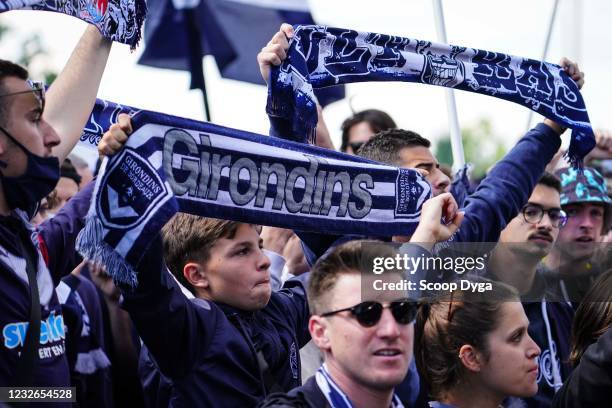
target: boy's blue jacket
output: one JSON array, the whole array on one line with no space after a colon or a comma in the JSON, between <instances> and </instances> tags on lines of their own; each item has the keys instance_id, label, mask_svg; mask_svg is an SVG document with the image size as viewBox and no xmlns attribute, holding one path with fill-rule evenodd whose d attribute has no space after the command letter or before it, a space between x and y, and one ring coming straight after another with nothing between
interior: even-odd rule
<instances>
[{"instance_id":1,"label":"boy's blue jacket","mask_svg":"<svg viewBox=\"0 0 612 408\"><path fill-rule=\"evenodd\" d=\"M125 290L123 307L128 311L145 346L141 355L141 378L145 395L155 396L150 400L151 406L192 407L253 407L271 391L265 388L257 357L257 350L261 350L273 377L282 390L287 391L301 384L299 357L299 349L311 339L307 328L309 313L305 291L300 281L291 281L281 290L273 293L267 307L255 312L244 312L225 305L199 299L190 300L185 297L163 264L161 242L159 237L152 245L138 269L139 286L132 292Z\"/></svg>"}]
</instances>

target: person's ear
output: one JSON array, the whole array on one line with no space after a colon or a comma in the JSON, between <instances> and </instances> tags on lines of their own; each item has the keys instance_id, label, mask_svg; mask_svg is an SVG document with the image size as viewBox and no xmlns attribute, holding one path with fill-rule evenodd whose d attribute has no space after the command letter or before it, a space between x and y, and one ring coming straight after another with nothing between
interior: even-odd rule
<instances>
[{"instance_id":1,"label":"person's ear","mask_svg":"<svg viewBox=\"0 0 612 408\"><path fill-rule=\"evenodd\" d=\"M464 366L469 370L475 372L479 372L482 368L484 362L481 353L476 350L473 346L469 345L463 345L459 351L459 358Z\"/></svg>"},{"instance_id":2,"label":"person's ear","mask_svg":"<svg viewBox=\"0 0 612 408\"><path fill-rule=\"evenodd\" d=\"M194 262L188 262L183 268L183 274L185 278L194 288L198 288L207 289L209 286L209 282L208 277L204 269L201 264Z\"/></svg>"},{"instance_id":3,"label":"person's ear","mask_svg":"<svg viewBox=\"0 0 612 408\"><path fill-rule=\"evenodd\" d=\"M328 334L329 327L328 326L328 321L324 318L320 316L316 315L311 315L308 326L313 341L319 349L324 350L329 350L331 347L331 343Z\"/></svg>"}]
</instances>

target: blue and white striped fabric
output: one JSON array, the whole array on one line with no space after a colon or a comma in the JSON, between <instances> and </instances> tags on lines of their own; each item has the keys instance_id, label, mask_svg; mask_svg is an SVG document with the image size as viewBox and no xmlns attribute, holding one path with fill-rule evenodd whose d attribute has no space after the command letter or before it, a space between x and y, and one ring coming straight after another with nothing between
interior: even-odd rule
<instances>
[{"instance_id":1,"label":"blue and white striped fabric","mask_svg":"<svg viewBox=\"0 0 612 408\"><path fill-rule=\"evenodd\" d=\"M307 231L325 231L330 233L370 235L375 231L379 236L410 235L417 226L421 206L431 193L430 186L418 172L408 169L400 169L321 148L223 127L140 110L132 117L134 131L123 150L102 165L86 227L80 237L78 247L85 257L102 262L117 280L134 285L137 281L132 267L138 264L148 245L165 223L178 211L205 216Z\"/></svg>"},{"instance_id":2,"label":"blue and white striped fabric","mask_svg":"<svg viewBox=\"0 0 612 408\"><path fill-rule=\"evenodd\" d=\"M352 408L353 405L349 398L333 380L329 374L325 362L319 369L315 375L316 382L319 388L325 396L332 408ZM389 408L405 408L398 396L394 394Z\"/></svg>"},{"instance_id":3,"label":"blue and white striped fabric","mask_svg":"<svg viewBox=\"0 0 612 408\"><path fill-rule=\"evenodd\" d=\"M141 36L141 29L147 10L145 0L0 0L0 13L11 10L26 9L57 12L75 17L94 25L99 29L103 36L113 41L129 44L132 49L136 48Z\"/></svg>"},{"instance_id":4,"label":"blue and white striped fabric","mask_svg":"<svg viewBox=\"0 0 612 408\"><path fill-rule=\"evenodd\" d=\"M573 129L568 155L572 164L580 164L582 159L595 145L594 136L583 99L574 81L557 65L501 53L366 32L312 25L297 27L289 46L288 55L281 66L272 69L267 109L269 115L293 120L294 132L293 139L302 142L313 137L317 121L317 114L313 89L355 82L376 81L396 81L413 82L448 87L492 96L517 103Z\"/></svg>"}]
</instances>

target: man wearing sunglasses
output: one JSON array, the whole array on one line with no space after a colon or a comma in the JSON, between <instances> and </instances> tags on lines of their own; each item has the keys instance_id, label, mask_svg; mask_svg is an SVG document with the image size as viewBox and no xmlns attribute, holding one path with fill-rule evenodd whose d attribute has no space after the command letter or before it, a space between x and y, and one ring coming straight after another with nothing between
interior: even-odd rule
<instances>
[{"instance_id":1,"label":"man wearing sunglasses","mask_svg":"<svg viewBox=\"0 0 612 408\"><path fill-rule=\"evenodd\" d=\"M311 313L309 331L314 342L324 355L324 362L317 372L302 386L286 394L274 394L267 399L262 407L326 407L339 408L362 407L403 407L402 403L393 390L405 377L412 357L414 328L413 324L417 309L416 302L406 298L406 292L396 291L374 292L371 288L375 279L381 279L385 282L396 282L402 279L401 271L386 271L381 275L372 275L371 266L375 257L393 257L395 253L390 247L376 241L351 241L334 248L330 254L316 263L311 272L309 283L308 300Z\"/></svg>"},{"instance_id":2,"label":"man wearing sunglasses","mask_svg":"<svg viewBox=\"0 0 612 408\"><path fill-rule=\"evenodd\" d=\"M391 117L385 112L375 109L369 109L354 113L351 117L345 119L341 126L342 133L340 151L346 153L355 155L362 145L366 143L373 135L385 130L397 128L397 126Z\"/></svg>"},{"instance_id":3,"label":"man wearing sunglasses","mask_svg":"<svg viewBox=\"0 0 612 408\"><path fill-rule=\"evenodd\" d=\"M7 386L69 386L70 381L65 350L65 331L62 313L54 289L62 276L70 272L77 264L74 242L88 208L91 188L79 198L75 197L57 217L41 225L36 231L29 222L35 213L39 202L55 188L60 175L60 164L78 141L93 106L100 81L110 50L110 42L102 37L96 28L92 26L87 28L65 67L46 94L42 84L28 80L28 71L10 61L0 60L0 331L2 338L0 346L0 384Z\"/></svg>"},{"instance_id":4,"label":"man wearing sunglasses","mask_svg":"<svg viewBox=\"0 0 612 408\"><path fill-rule=\"evenodd\" d=\"M329 254L317 261L309 275L308 300L311 315L308 325L311 338L324 356L324 362L316 373L304 385L284 394L273 394L259 407L272 408L288 407L375 408L403 408L404 404L394 390L406 377L413 355L414 322L417 311L417 303L407 290L385 290L385 284L397 284L405 279L404 270L387 268L380 274L372 273L376 258L394 258L398 253L394 247L379 241L351 241L335 247ZM428 201L423 207L423 213L418 227L413 237L414 242L431 244L448 239L457 229L464 215L460 213L455 216L456 203L448 192ZM442 216L455 221L447 225L439 223ZM413 250L422 252L422 245L414 245Z\"/></svg>"},{"instance_id":5,"label":"man wearing sunglasses","mask_svg":"<svg viewBox=\"0 0 612 408\"><path fill-rule=\"evenodd\" d=\"M542 260L550 253L560 232L567 221L567 216L561 207L560 195L561 191L561 182L557 177L546 172L540 179L528 201L517 216L511 220L501 233L499 242L492 254L487 271L492 277L515 287L521 296L526 315L529 319L528 333L542 351L539 358L538 393L533 397L524 400L522 406L531 407L549 407L556 392L570 373L571 369L568 363L571 328L574 312L566 302L552 302L546 295L546 285Z\"/></svg>"}]
</instances>

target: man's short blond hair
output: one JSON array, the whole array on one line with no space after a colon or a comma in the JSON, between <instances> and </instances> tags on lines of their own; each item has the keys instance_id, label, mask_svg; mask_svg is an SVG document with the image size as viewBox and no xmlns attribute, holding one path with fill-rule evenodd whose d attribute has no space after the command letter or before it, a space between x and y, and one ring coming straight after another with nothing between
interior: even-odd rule
<instances>
[{"instance_id":1,"label":"man's short blond hair","mask_svg":"<svg viewBox=\"0 0 612 408\"><path fill-rule=\"evenodd\" d=\"M373 277L372 267L375 258L385 257L392 258L397 254L397 250L388 243L370 240L357 240L338 245L328 254L317 261L313 267L309 280L308 301L311 314L320 314L328 312L330 295L340 276L345 274L356 273ZM390 270L386 273L392 272L401 273L401 271Z\"/></svg>"}]
</instances>

